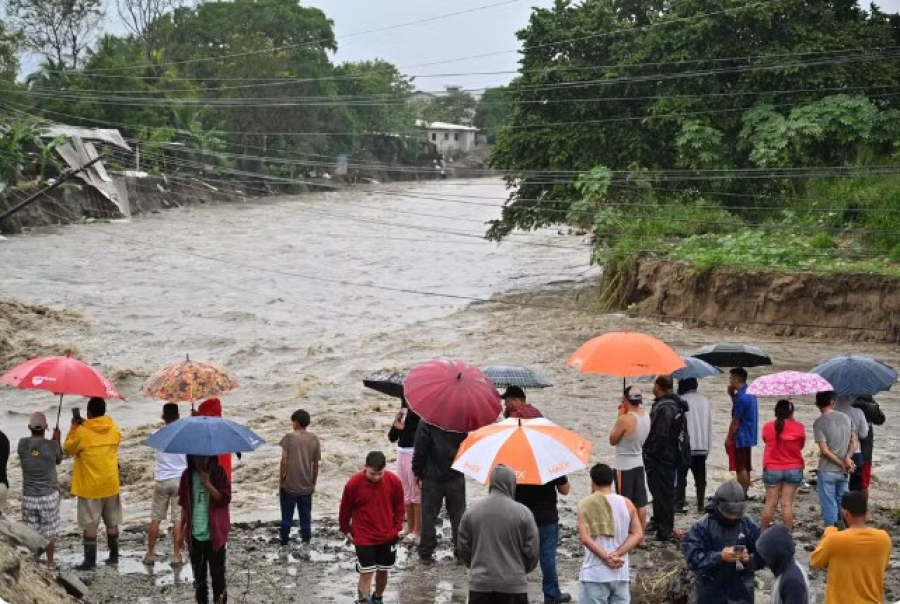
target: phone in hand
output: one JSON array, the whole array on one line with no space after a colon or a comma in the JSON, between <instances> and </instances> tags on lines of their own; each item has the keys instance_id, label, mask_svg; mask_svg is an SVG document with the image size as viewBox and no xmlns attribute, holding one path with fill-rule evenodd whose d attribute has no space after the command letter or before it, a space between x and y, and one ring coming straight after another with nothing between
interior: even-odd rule
<instances>
[{"instance_id":1,"label":"phone in hand","mask_svg":"<svg viewBox=\"0 0 900 604\"><path fill-rule=\"evenodd\" d=\"M73 423L79 425L82 423L82 419L79 408L76 407L72 409L72 417Z\"/></svg>"},{"instance_id":2,"label":"phone in hand","mask_svg":"<svg viewBox=\"0 0 900 604\"><path fill-rule=\"evenodd\" d=\"M735 554L742 554L746 551L746 546L744 545L735 545L731 548Z\"/></svg>"}]
</instances>

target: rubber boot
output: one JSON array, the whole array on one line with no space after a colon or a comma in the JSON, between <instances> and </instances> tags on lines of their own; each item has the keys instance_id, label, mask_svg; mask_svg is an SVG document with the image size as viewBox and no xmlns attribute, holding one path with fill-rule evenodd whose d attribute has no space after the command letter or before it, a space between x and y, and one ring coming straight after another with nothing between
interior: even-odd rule
<instances>
[{"instance_id":1,"label":"rubber boot","mask_svg":"<svg viewBox=\"0 0 900 604\"><path fill-rule=\"evenodd\" d=\"M697 486L696 490L697 500L697 509L698 513L703 513L705 509L705 485L703 486Z\"/></svg>"},{"instance_id":2,"label":"rubber boot","mask_svg":"<svg viewBox=\"0 0 900 604\"><path fill-rule=\"evenodd\" d=\"M116 535L108 535L107 540L109 551L109 556L105 562L109 565L116 565L119 561L119 537L117 533Z\"/></svg>"},{"instance_id":3,"label":"rubber boot","mask_svg":"<svg viewBox=\"0 0 900 604\"><path fill-rule=\"evenodd\" d=\"M97 547L97 542L96 538L83 538L84 559L83 562L75 567L76 570L83 571L91 570L96 567Z\"/></svg>"}]
</instances>

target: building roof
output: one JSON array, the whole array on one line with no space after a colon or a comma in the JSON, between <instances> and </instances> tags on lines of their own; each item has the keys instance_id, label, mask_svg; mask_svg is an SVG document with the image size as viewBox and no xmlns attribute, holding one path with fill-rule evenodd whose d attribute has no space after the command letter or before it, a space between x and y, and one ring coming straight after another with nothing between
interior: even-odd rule
<instances>
[{"instance_id":1,"label":"building roof","mask_svg":"<svg viewBox=\"0 0 900 604\"><path fill-rule=\"evenodd\" d=\"M432 122L424 126L430 130L440 130L463 131L478 131L478 128L470 126L441 122Z\"/></svg>"},{"instance_id":2,"label":"building roof","mask_svg":"<svg viewBox=\"0 0 900 604\"><path fill-rule=\"evenodd\" d=\"M65 136L71 138L77 137L83 140L94 141L99 141L119 147L125 150L131 151L130 147L117 129L97 129L59 124L44 127L41 134L44 138L55 138L61 136Z\"/></svg>"}]
</instances>

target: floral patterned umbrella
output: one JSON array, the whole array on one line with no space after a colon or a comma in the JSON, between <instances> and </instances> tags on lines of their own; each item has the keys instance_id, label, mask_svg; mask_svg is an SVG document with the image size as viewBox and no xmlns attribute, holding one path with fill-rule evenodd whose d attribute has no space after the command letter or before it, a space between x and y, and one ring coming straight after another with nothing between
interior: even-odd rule
<instances>
[{"instance_id":1,"label":"floral patterned umbrella","mask_svg":"<svg viewBox=\"0 0 900 604\"><path fill-rule=\"evenodd\" d=\"M192 402L198 399L225 394L238 387L237 381L222 368L212 363L192 361L188 356L184 361L166 366L158 371L145 381L142 392L149 397L170 402Z\"/></svg>"},{"instance_id":2,"label":"floral patterned umbrella","mask_svg":"<svg viewBox=\"0 0 900 604\"><path fill-rule=\"evenodd\" d=\"M748 394L759 396L796 396L813 394L823 391L830 391L834 389L829 382L819 375L811 373L792 371L784 371L759 377L752 382L747 390Z\"/></svg>"}]
</instances>

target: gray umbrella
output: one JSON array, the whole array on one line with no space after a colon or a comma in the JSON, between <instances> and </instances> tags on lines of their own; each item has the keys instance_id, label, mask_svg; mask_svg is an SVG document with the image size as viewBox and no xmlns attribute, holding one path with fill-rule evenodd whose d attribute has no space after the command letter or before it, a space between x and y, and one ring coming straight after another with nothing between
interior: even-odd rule
<instances>
[{"instance_id":1,"label":"gray umbrella","mask_svg":"<svg viewBox=\"0 0 900 604\"><path fill-rule=\"evenodd\" d=\"M526 389L539 389L552 387L553 385L547 378L525 367L497 365L488 367L483 370L484 375L493 382L498 389L510 386L516 386Z\"/></svg>"},{"instance_id":2,"label":"gray umbrella","mask_svg":"<svg viewBox=\"0 0 900 604\"><path fill-rule=\"evenodd\" d=\"M867 395L871 396L891 388L898 378L898 374L893 368L870 357L862 355L849 354L830 358L814 368L810 372L820 375L832 384L837 395Z\"/></svg>"}]
</instances>

